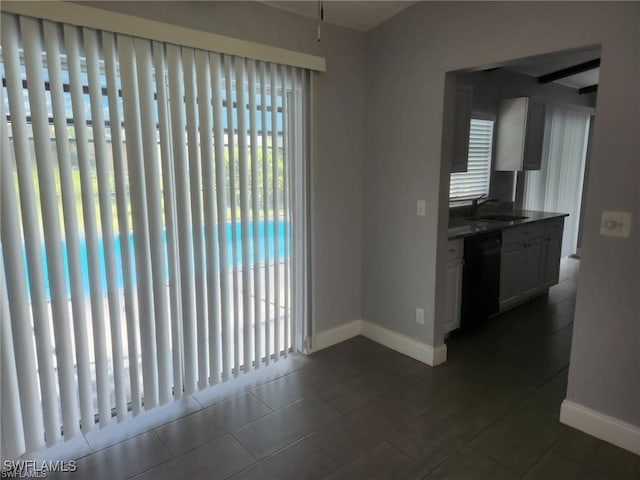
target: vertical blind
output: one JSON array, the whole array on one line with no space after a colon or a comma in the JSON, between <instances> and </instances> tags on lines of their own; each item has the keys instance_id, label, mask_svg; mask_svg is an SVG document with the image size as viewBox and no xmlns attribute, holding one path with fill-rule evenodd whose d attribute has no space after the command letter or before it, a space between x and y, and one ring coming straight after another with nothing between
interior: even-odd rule
<instances>
[{"instance_id":1,"label":"vertical blind","mask_svg":"<svg viewBox=\"0 0 640 480\"><path fill-rule=\"evenodd\" d=\"M537 171L525 171L524 196L524 207L531 210L543 210L570 213L565 220L561 255L563 257L575 254L577 250L580 213L591 116L588 112L552 106L546 108L545 131L541 169Z\"/></svg>"},{"instance_id":2,"label":"vertical blind","mask_svg":"<svg viewBox=\"0 0 640 480\"><path fill-rule=\"evenodd\" d=\"M115 423L288 355L304 334L307 239L307 170L310 73L306 70L4 13L2 17L0 74L3 84L0 95L2 261L0 267L2 362L2 440L6 459Z\"/></svg>"},{"instance_id":3,"label":"vertical blind","mask_svg":"<svg viewBox=\"0 0 640 480\"><path fill-rule=\"evenodd\" d=\"M467 172L453 173L450 176L450 199L467 197L471 198L488 194L490 181L493 139L494 121L482 119L472 118L470 122L470 131Z\"/></svg>"}]
</instances>

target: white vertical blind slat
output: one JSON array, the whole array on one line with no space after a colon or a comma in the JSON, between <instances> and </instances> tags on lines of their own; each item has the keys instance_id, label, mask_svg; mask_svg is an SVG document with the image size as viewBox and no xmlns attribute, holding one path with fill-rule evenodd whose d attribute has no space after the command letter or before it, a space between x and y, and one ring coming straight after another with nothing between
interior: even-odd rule
<instances>
[{"instance_id":1,"label":"white vertical blind slat","mask_svg":"<svg viewBox=\"0 0 640 480\"><path fill-rule=\"evenodd\" d=\"M224 63L227 121L227 137L229 160L228 167L229 189L229 207L231 211L231 244L232 256L231 265L233 289L233 343L229 345L233 347L233 371L235 376L239 375L240 355L241 350L240 343L240 295L238 273L237 203L236 168L236 162L234 120L234 100L233 96L234 86L232 79L233 59L228 55L223 57Z\"/></svg>"},{"instance_id":2,"label":"white vertical blind slat","mask_svg":"<svg viewBox=\"0 0 640 480\"><path fill-rule=\"evenodd\" d=\"M274 342L274 354L275 360L279 360L281 351L280 336L281 333L280 324L280 259L279 250L280 246L279 223L279 205L278 196L279 154L277 124L278 126L277 117L278 108L277 101L278 79L281 81L284 74L284 69L281 69L281 74L278 78L277 72L277 66L273 65L271 73L272 129L272 177L274 232ZM282 96L282 111L284 117L284 93Z\"/></svg>"},{"instance_id":3,"label":"white vertical blind slat","mask_svg":"<svg viewBox=\"0 0 640 480\"><path fill-rule=\"evenodd\" d=\"M312 273L311 244L313 236L311 224L312 198L311 192L312 188L313 167L311 149L313 143L311 139L312 131L311 122L300 122L298 141L301 145L299 155L293 163L292 172L292 178L300 195L294 200L293 207L302 212L304 220L297 225L299 235L293 240L295 248L301 248L300 254L293 253L295 262L293 271L297 273L297 278L293 281L295 286L293 298L297 300L297 306L292 315L294 334L292 344L297 351L304 351L307 347L307 340L312 336L313 326L311 317L313 296L312 283ZM304 119L310 119L314 118L312 97L314 89L312 76L309 71L302 70L303 79L301 96L302 100L301 108L297 112Z\"/></svg>"},{"instance_id":4,"label":"white vertical blind slat","mask_svg":"<svg viewBox=\"0 0 640 480\"><path fill-rule=\"evenodd\" d=\"M251 200L253 236L252 240L253 252L253 267L251 271L253 279L254 299L253 311L254 329L254 343L253 341L255 367L260 368L262 356L262 315L261 308L262 286L260 268L261 263L260 218L258 170L259 163L258 152L256 89L256 62L248 59L248 82L249 100L250 150L251 172Z\"/></svg>"},{"instance_id":5,"label":"white vertical blind slat","mask_svg":"<svg viewBox=\"0 0 640 480\"><path fill-rule=\"evenodd\" d=\"M289 208L291 213L290 217L289 254L291 258L289 261L290 275L288 284L302 286L290 294L290 300L289 304L290 318L297 318L304 319L305 291L304 269L300 268L304 263L293 261L291 259L305 258L306 252L305 241L301 242L293 241L297 238L304 239L307 203L304 197L304 183L296 180L306 178L305 171L306 165L298 160L304 158L303 151L305 147L303 140L302 130L305 126L299 121L294 121L296 115L292 114L290 123L291 127L289 138L291 145L288 176L291 180ZM303 96L305 77L303 72L297 69L293 69L293 76L291 84L291 112L298 112L304 109L304 100ZM297 334L297 322L292 322L290 326L290 343L295 351L301 349L300 341L302 337Z\"/></svg>"},{"instance_id":6,"label":"white vertical blind slat","mask_svg":"<svg viewBox=\"0 0 640 480\"><path fill-rule=\"evenodd\" d=\"M53 445L60 437L60 425L56 402L55 379L52 358L50 354L52 345L49 324L49 315L45 294L41 244L41 235L38 223L33 181L34 173L28 142L29 135L27 127L18 49L18 28L16 18L2 14L2 49L7 85L14 148L17 168L21 211L27 260L29 288L34 327L40 333L36 337L36 348L40 391L43 405L44 427L47 445ZM22 251L22 244L18 250L13 250L11 256ZM30 441L40 444L41 439L34 439Z\"/></svg>"},{"instance_id":7,"label":"white vertical blind slat","mask_svg":"<svg viewBox=\"0 0 640 480\"><path fill-rule=\"evenodd\" d=\"M174 172L171 151L171 138L169 126L168 97L165 73L166 69L165 53L163 44L159 42L153 42L153 52L156 80L158 115L158 124L162 165L162 177L168 260L171 330L171 346L173 362L173 381L174 399L182 398L183 377L181 323L180 276L178 261L175 192Z\"/></svg>"},{"instance_id":8,"label":"white vertical blind slat","mask_svg":"<svg viewBox=\"0 0 640 480\"><path fill-rule=\"evenodd\" d=\"M214 153L215 161L215 184L217 195L218 232L218 246L220 265L219 273L220 277L220 340L222 344L221 349L221 377L224 381L231 376L231 344L232 340L230 303L231 295L229 288L229 278L227 216L227 200L225 180L226 176L224 140L223 109L223 95L221 77L222 73L219 54L210 53L210 61L213 96Z\"/></svg>"},{"instance_id":9,"label":"white vertical blind slat","mask_svg":"<svg viewBox=\"0 0 640 480\"><path fill-rule=\"evenodd\" d=\"M246 79L246 68L244 59L235 59L236 88L238 125L238 158L240 193L241 233L242 277L242 322L243 356L242 364L245 372L252 369L252 331L251 327L252 313L251 297L252 293L249 247L249 208L247 142L246 107L245 89ZM235 367L239 368L240 364Z\"/></svg>"},{"instance_id":10,"label":"white vertical blind slat","mask_svg":"<svg viewBox=\"0 0 640 480\"><path fill-rule=\"evenodd\" d=\"M140 116L140 100L138 88L134 42L130 37L118 35L117 39L119 54L125 126L128 170L131 187L131 199L138 294L144 397L144 408L148 410L158 405L158 380L156 336L154 318L155 312L154 307L153 282L150 252L150 240L144 164L144 157Z\"/></svg>"},{"instance_id":11,"label":"white vertical blind slat","mask_svg":"<svg viewBox=\"0 0 640 480\"><path fill-rule=\"evenodd\" d=\"M35 151L46 254L49 278L50 295L55 343L56 364L58 375L60 401L63 421L64 438L68 440L79 433L79 426L77 410L77 400L75 392L74 369L72 353L72 345L69 328L69 314L66 287L59 279L64 278L64 267L61 247L60 218L52 164L49 127L47 119L44 115L32 115L32 124ZM39 21L31 18L21 18L25 64L31 112L47 112L47 102L45 95L42 56L42 35Z\"/></svg>"},{"instance_id":12,"label":"white vertical blind slat","mask_svg":"<svg viewBox=\"0 0 640 480\"><path fill-rule=\"evenodd\" d=\"M81 70L79 35L76 27L64 25L64 35L66 46L70 88L80 176L85 236L91 305L91 311L96 373L99 421L102 428L110 423L111 413L111 406L109 396L109 383L106 344L106 337L102 296L103 287L100 275L100 269L97 230L90 158L90 148L87 136Z\"/></svg>"},{"instance_id":13,"label":"white vertical blind slat","mask_svg":"<svg viewBox=\"0 0 640 480\"><path fill-rule=\"evenodd\" d=\"M137 317L137 309L135 303L135 293L132 276L131 256L133 252L130 250L128 221L129 213L123 156L121 120L119 112L116 59L117 54L114 34L103 32L102 36L108 99L110 128L111 135L117 210L122 270L128 350L129 374L132 409L133 414L137 415L141 410L140 376L138 366L138 349L139 335Z\"/></svg>"},{"instance_id":14,"label":"white vertical blind slat","mask_svg":"<svg viewBox=\"0 0 640 480\"><path fill-rule=\"evenodd\" d=\"M197 337L198 371L198 389L205 388L208 384L208 369L209 365L206 284L203 238L201 179L200 171L199 139L198 133L199 127L196 103L195 66L194 49L182 47L182 51L184 75L186 113L187 125L187 138L189 162L189 174L194 260L194 273L196 297Z\"/></svg>"},{"instance_id":15,"label":"white vertical blind slat","mask_svg":"<svg viewBox=\"0 0 640 480\"><path fill-rule=\"evenodd\" d=\"M15 353L11 325L11 316L9 308L5 273L2 254L0 258L0 407L0 454L3 459L17 458L25 452L25 437L22 422L22 412L19 392ZM2 247L0 243L0 252Z\"/></svg>"},{"instance_id":16,"label":"white vertical blind slat","mask_svg":"<svg viewBox=\"0 0 640 480\"><path fill-rule=\"evenodd\" d=\"M208 53L201 50L196 50L196 76L198 97L197 102L200 125L200 154L202 169L202 182L203 196L206 269L206 294L208 301L208 306L206 319L208 326L208 338L203 339L208 341L209 371L209 383L216 383L220 382L221 363L220 300L219 255L217 237L217 225L216 196L214 176L212 96L211 87L211 70Z\"/></svg>"},{"instance_id":17,"label":"white vertical blind slat","mask_svg":"<svg viewBox=\"0 0 640 480\"><path fill-rule=\"evenodd\" d=\"M188 180L185 130L186 126L181 51L179 46L167 45L167 59L169 79L172 143L173 147L173 160L175 168L176 209L179 240L178 244L180 265L182 320L183 320L182 333L184 360L184 387L187 393L194 393L197 389L197 363L196 328L194 314L195 298L194 294L193 261L193 244L191 238L191 213L189 203L189 184Z\"/></svg>"},{"instance_id":18,"label":"white vertical blind slat","mask_svg":"<svg viewBox=\"0 0 640 480\"><path fill-rule=\"evenodd\" d=\"M21 430L24 440L24 450L31 451L44 447L44 437L43 410L39 400L36 364L30 313L28 309L27 290L27 280L22 262L22 256L13 253L22 251L23 243L18 215L17 194L15 190L14 179L6 119L4 89L0 88L0 144L3 154L0 159L0 238L4 260L3 266L6 277L5 291L9 302L9 315L13 337L16 370L18 381L18 389L14 391L19 394L20 405L22 414L21 423ZM19 434L17 432L14 445L18 455L22 453ZM11 420L11 410L3 408L0 414L4 425L6 415ZM4 369L6 361L4 355L10 353L2 344L3 356L1 360ZM3 51L6 56L7 48L3 38ZM2 378L7 378L3 369ZM2 332L3 342L7 339ZM7 458L15 458L7 455Z\"/></svg>"},{"instance_id":19,"label":"white vertical blind slat","mask_svg":"<svg viewBox=\"0 0 640 480\"><path fill-rule=\"evenodd\" d=\"M267 365L270 361L271 328L270 323L271 307L270 292L271 288L270 273L270 256L269 247L270 243L269 238L271 216L269 214L270 209L268 172L269 170L268 159L269 147L268 149L267 108L268 99L267 96L267 71L265 62L260 62L259 77L260 75L261 131L262 161L262 187L263 193L262 206L264 225L264 238L263 243L264 259L263 263L264 267L264 325L263 346L265 362Z\"/></svg>"},{"instance_id":20,"label":"white vertical blind slat","mask_svg":"<svg viewBox=\"0 0 640 480\"><path fill-rule=\"evenodd\" d=\"M102 240L107 286L111 340L111 345L117 419L121 421L126 418L127 410L127 404L124 386L124 369L120 315L119 288L117 282L112 210L109 179L108 175L106 134L102 106L102 87L101 89L97 31L90 29L83 29L90 99L98 188L102 234Z\"/></svg>"},{"instance_id":21,"label":"white vertical blind slat","mask_svg":"<svg viewBox=\"0 0 640 480\"><path fill-rule=\"evenodd\" d=\"M159 404L166 404L172 398L172 369L170 357L165 269L166 257L162 219L159 166L158 161L158 146L156 121L157 117L154 102L154 88L152 78L152 54L150 41L137 38L134 40L138 85L138 95L140 102L140 119L146 201L149 226L149 241L152 276L155 331L155 346L157 357L157 368L159 395Z\"/></svg>"},{"instance_id":22,"label":"white vertical blind slat","mask_svg":"<svg viewBox=\"0 0 640 480\"><path fill-rule=\"evenodd\" d=\"M90 364L88 343L87 322L85 311L85 294L82 279L77 211L72 174L71 159L67 132L66 113L61 72L60 50L57 25L51 22L44 22L44 43L46 50L53 115L63 208L65 232L65 240L68 260L67 265L69 272L73 318L76 359L82 429L84 433L93 430L94 418L92 401Z\"/></svg>"},{"instance_id":23,"label":"white vertical blind slat","mask_svg":"<svg viewBox=\"0 0 640 480\"><path fill-rule=\"evenodd\" d=\"M283 176L283 184L282 188L283 194L284 242L283 249L283 272L284 304L283 313L284 333L283 337L284 357L288 356L290 341L290 326L289 322L290 308L290 255L289 248L291 241L291 225L292 219L290 207L289 156L293 146L290 132L292 128L292 118L289 113L292 109L292 105L294 101L295 88L290 88L288 82L291 82L292 87L295 81L295 69L290 72L288 67L283 67L282 87L283 109Z\"/></svg>"}]
</instances>

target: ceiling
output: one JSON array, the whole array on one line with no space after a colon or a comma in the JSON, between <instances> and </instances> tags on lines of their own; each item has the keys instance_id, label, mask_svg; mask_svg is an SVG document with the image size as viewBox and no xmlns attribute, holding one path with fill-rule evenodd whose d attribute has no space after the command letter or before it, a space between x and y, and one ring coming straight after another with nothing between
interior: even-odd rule
<instances>
[{"instance_id":1,"label":"ceiling","mask_svg":"<svg viewBox=\"0 0 640 480\"><path fill-rule=\"evenodd\" d=\"M502 68L538 78L544 75L600 58L600 47L595 47L579 50L564 52L559 52L533 57L527 59L519 60L503 65ZM572 88L579 89L598 84L599 80L599 67L592 69L556 80L553 82Z\"/></svg>"},{"instance_id":2,"label":"ceiling","mask_svg":"<svg viewBox=\"0 0 640 480\"><path fill-rule=\"evenodd\" d=\"M338 1L325 0L323 4L324 8L324 22L363 31L368 31L415 3L415 1ZM318 19L318 1L314 0L304 1L261 1L269 6L288 11L295 14L315 19Z\"/></svg>"},{"instance_id":3,"label":"ceiling","mask_svg":"<svg viewBox=\"0 0 640 480\"><path fill-rule=\"evenodd\" d=\"M405 1L365 0L349 1L323 0L324 22L367 32L417 2L415 1ZM547 74L571 67L596 59L600 58L600 47L553 53L519 60L501 65L502 68L531 76L537 78ZM315 0L291 1L277 1L263 0L261 3L302 16L318 20L319 1ZM599 68L594 68L580 73L554 80L554 83L577 89L597 85L599 80Z\"/></svg>"}]
</instances>

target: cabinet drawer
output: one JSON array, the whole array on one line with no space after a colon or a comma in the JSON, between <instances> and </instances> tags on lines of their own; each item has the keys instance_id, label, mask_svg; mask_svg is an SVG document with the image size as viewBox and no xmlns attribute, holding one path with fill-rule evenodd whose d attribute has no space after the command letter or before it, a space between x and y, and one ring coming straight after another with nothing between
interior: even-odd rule
<instances>
[{"instance_id":1,"label":"cabinet drawer","mask_svg":"<svg viewBox=\"0 0 640 480\"><path fill-rule=\"evenodd\" d=\"M463 257L464 249L464 239L457 239L455 240L450 240L448 243L448 250L447 259L448 261L461 259Z\"/></svg>"},{"instance_id":2,"label":"cabinet drawer","mask_svg":"<svg viewBox=\"0 0 640 480\"><path fill-rule=\"evenodd\" d=\"M527 241L532 239L541 237L546 234L546 227L543 222L534 222L536 223L527 224L520 226L509 228L504 230L502 236L502 242L503 246Z\"/></svg>"},{"instance_id":3,"label":"cabinet drawer","mask_svg":"<svg viewBox=\"0 0 640 480\"><path fill-rule=\"evenodd\" d=\"M546 234L549 236L558 236L562 234L564 227L564 217L555 218L544 222L546 225Z\"/></svg>"}]
</instances>

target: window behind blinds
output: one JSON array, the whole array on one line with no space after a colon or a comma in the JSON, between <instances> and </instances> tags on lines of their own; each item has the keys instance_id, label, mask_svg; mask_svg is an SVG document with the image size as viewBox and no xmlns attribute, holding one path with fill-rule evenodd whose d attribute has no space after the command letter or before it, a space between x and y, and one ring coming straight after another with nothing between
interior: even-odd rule
<instances>
[{"instance_id":1,"label":"window behind blinds","mask_svg":"<svg viewBox=\"0 0 640 480\"><path fill-rule=\"evenodd\" d=\"M306 179L310 77L307 70L80 27L2 13L0 60L1 220L0 294L2 425L3 454L8 459L107 426L284 357L300 342L296 319L305 319L306 233Z\"/></svg>"},{"instance_id":2,"label":"window behind blinds","mask_svg":"<svg viewBox=\"0 0 640 480\"><path fill-rule=\"evenodd\" d=\"M456 173L452 173L450 177L450 199L471 198L489 194L490 179L494 121L474 118L472 118L470 124L470 133L468 159L468 168L466 172Z\"/></svg>"}]
</instances>

